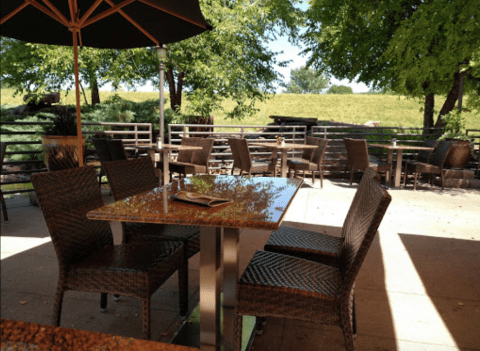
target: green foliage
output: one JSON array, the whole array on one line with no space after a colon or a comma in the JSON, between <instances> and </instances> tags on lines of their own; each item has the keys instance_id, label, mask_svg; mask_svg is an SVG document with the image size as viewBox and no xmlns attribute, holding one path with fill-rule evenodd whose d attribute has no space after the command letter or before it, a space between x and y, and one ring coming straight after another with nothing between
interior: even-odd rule
<instances>
[{"instance_id":1,"label":"green foliage","mask_svg":"<svg viewBox=\"0 0 480 351\"><path fill-rule=\"evenodd\" d=\"M453 110L442 117L444 129L444 133L438 140L454 139L465 140L469 140L469 139L465 132L465 123L466 123L464 115L457 110Z\"/></svg>"},{"instance_id":2,"label":"green foliage","mask_svg":"<svg viewBox=\"0 0 480 351\"><path fill-rule=\"evenodd\" d=\"M36 125L2 125L2 131L9 132L23 132L27 131L36 133L31 135L14 135L2 134L1 137L2 142L22 142L41 141L41 136L44 130L41 124ZM8 144L8 151L38 151L38 155L32 157L39 160L42 156L42 152L39 148L39 145L25 144ZM44 122L44 119L34 116L17 117L16 121L29 122ZM10 155L9 159L13 161L19 161L31 159L32 155L18 154L16 155ZM2 121L4 120L3 109L2 110Z\"/></svg>"},{"instance_id":3,"label":"green foliage","mask_svg":"<svg viewBox=\"0 0 480 351\"><path fill-rule=\"evenodd\" d=\"M353 89L350 87L342 85L333 85L328 89L326 93L329 94L353 94Z\"/></svg>"},{"instance_id":4,"label":"green foliage","mask_svg":"<svg viewBox=\"0 0 480 351\"><path fill-rule=\"evenodd\" d=\"M327 88L329 83L327 79L313 69L304 66L299 68L291 70L290 74L291 78L289 83L287 84L287 88L286 93L301 94L319 94L323 90Z\"/></svg>"}]
</instances>

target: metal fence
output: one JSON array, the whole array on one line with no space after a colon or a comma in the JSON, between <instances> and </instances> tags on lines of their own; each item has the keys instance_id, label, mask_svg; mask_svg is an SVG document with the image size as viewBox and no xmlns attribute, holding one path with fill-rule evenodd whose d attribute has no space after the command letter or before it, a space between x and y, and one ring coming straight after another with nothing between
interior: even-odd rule
<instances>
[{"instance_id":1,"label":"metal fence","mask_svg":"<svg viewBox=\"0 0 480 351\"><path fill-rule=\"evenodd\" d=\"M11 170L1 172L3 176L16 176L15 179L1 180L0 185L14 185L16 189L3 191L4 194L30 192L31 188L25 185L22 190L22 184L26 184L30 183L30 174L47 171L43 159L43 154L41 138L38 130L38 126L47 125L52 125L52 122L22 122L6 121L0 123L0 133L2 141L8 144L5 156L4 166ZM152 141L152 123L101 123L82 123L82 133L87 136L92 135L103 135L112 137L121 138L128 144L137 144ZM93 146L87 143L88 151L91 156L87 157L87 162L99 167ZM19 157L13 157L13 156L23 155L25 159L18 160ZM12 157L17 159L12 161Z\"/></svg>"}]
</instances>

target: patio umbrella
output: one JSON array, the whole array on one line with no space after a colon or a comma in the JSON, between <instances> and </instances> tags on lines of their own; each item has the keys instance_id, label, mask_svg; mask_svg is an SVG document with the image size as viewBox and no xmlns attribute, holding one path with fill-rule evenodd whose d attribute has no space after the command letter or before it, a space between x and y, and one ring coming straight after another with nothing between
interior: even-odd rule
<instances>
[{"instance_id":1,"label":"patio umbrella","mask_svg":"<svg viewBox=\"0 0 480 351\"><path fill-rule=\"evenodd\" d=\"M78 45L97 48L118 49L134 48L172 43L197 35L211 28L203 17L197 0L41 0L1 0L0 9L1 16L0 23L0 35L25 41L45 44L69 46L73 45L76 95L77 127L80 166L83 166L79 84L78 61Z\"/></svg>"}]
</instances>

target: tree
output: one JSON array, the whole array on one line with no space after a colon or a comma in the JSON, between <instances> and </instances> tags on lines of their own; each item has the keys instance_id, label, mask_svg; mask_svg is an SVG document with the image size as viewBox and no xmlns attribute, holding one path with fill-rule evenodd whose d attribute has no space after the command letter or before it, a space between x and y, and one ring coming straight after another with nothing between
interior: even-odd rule
<instances>
[{"instance_id":1,"label":"tree","mask_svg":"<svg viewBox=\"0 0 480 351\"><path fill-rule=\"evenodd\" d=\"M328 89L326 93L329 94L353 94L353 90L351 87L342 85L333 85Z\"/></svg>"},{"instance_id":2,"label":"tree","mask_svg":"<svg viewBox=\"0 0 480 351\"><path fill-rule=\"evenodd\" d=\"M291 78L289 84L288 82L286 93L301 94L319 94L323 90L327 88L329 83L327 79L323 76L314 70L305 66L293 69L292 69L290 73Z\"/></svg>"},{"instance_id":3,"label":"tree","mask_svg":"<svg viewBox=\"0 0 480 351\"><path fill-rule=\"evenodd\" d=\"M476 0L402 0L398 1L378 0L352 1L315 0L307 11L308 28L303 38L307 45L306 51L313 53L308 63L328 75L333 75L340 79L355 79L378 88L386 88L409 95L425 99L424 127L433 127L434 95L447 95L435 125L441 126L441 117L453 109L458 96L459 83L462 75L466 78L465 91L471 91L478 88L480 47L480 3Z\"/></svg>"},{"instance_id":4,"label":"tree","mask_svg":"<svg viewBox=\"0 0 480 351\"><path fill-rule=\"evenodd\" d=\"M47 91L64 89L68 91L74 88L74 72L73 47L68 47L29 43L1 36L1 62L1 83L16 89L16 93L31 92L41 93ZM133 84L141 81L141 77L136 72L133 59L137 53L133 50L104 50L83 47L79 51L79 71L81 82L81 87L86 102L85 92L83 84L91 91L91 100L92 104L100 102L98 88L108 83L116 85L122 83Z\"/></svg>"}]
</instances>

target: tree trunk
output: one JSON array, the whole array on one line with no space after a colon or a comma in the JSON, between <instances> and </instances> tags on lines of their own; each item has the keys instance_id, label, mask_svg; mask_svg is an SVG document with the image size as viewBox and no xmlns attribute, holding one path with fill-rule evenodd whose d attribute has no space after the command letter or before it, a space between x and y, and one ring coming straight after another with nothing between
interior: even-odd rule
<instances>
[{"instance_id":1,"label":"tree trunk","mask_svg":"<svg viewBox=\"0 0 480 351\"><path fill-rule=\"evenodd\" d=\"M436 128L443 128L443 124L442 117L453 110L459 95L459 90L461 82L461 77L465 72L460 73L457 71L454 75L454 83L440 111L437 121L435 125Z\"/></svg>"},{"instance_id":2,"label":"tree trunk","mask_svg":"<svg viewBox=\"0 0 480 351\"><path fill-rule=\"evenodd\" d=\"M179 111L181 107L182 94L185 72L180 72L178 76L177 84L175 87L175 80L172 67L166 71L166 75L169 86L170 98L170 102L171 108L175 111Z\"/></svg>"},{"instance_id":3,"label":"tree trunk","mask_svg":"<svg viewBox=\"0 0 480 351\"><path fill-rule=\"evenodd\" d=\"M99 89L98 86L97 79L95 78L93 79L93 83L91 86L91 97L92 105L94 105L100 103Z\"/></svg>"}]
</instances>

